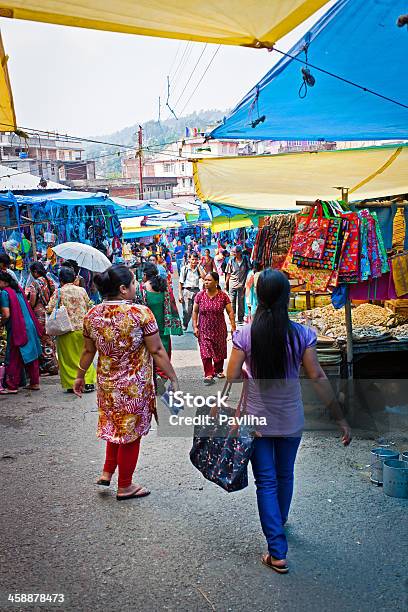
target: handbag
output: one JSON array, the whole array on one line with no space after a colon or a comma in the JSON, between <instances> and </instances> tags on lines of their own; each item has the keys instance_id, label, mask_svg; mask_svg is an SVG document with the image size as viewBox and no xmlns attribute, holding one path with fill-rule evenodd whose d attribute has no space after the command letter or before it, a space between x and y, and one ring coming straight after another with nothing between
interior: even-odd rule
<instances>
[{"instance_id":1,"label":"handbag","mask_svg":"<svg viewBox=\"0 0 408 612\"><path fill-rule=\"evenodd\" d=\"M292 242L293 256L303 256L309 258L319 259L322 257L328 236L330 223L329 219L323 217L323 208L320 202L312 207L308 216L303 215L299 216ZM314 216L317 211L318 217Z\"/></svg>"},{"instance_id":2,"label":"handbag","mask_svg":"<svg viewBox=\"0 0 408 612\"><path fill-rule=\"evenodd\" d=\"M194 432L193 445L189 455L192 463L202 474L208 480L216 484L228 492L243 490L248 484L247 466L252 454L254 441L254 431L246 425L233 426L220 424L215 418L220 414L225 413L229 416L239 417L242 413L241 408L246 404L247 386L244 380L244 387L236 410L227 409L217 410L217 414L207 413L202 409L197 410L196 416L206 414L213 417L212 424L204 427L196 426ZM224 388L222 395L229 395L232 385L227 383Z\"/></svg>"},{"instance_id":3,"label":"handbag","mask_svg":"<svg viewBox=\"0 0 408 612\"><path fill-rule=\"evenodd\" d=\"M327 236L322 255L321 257L308 257L303 254L298 256L293 252L292 262L299 267L323 270L334 270L338 261L342 245L342 237L343 219L339 216L330 216L330 212L334 213L329 203L322 202L322 205L325 219L329 221Z\"/></svg>"},{"instance_id":4,"label":"handbag","mask_svg":"<svg viewBox=\"0 0 408 612\"><path fill-rule=\"evenodd\" d=\"M59 287L57 302L51 314L47 317L46 324L46 333L51 336L60 336L70 332L74 331L66 308L61 302L61 292Z\"/></svg>"}]
</instances>

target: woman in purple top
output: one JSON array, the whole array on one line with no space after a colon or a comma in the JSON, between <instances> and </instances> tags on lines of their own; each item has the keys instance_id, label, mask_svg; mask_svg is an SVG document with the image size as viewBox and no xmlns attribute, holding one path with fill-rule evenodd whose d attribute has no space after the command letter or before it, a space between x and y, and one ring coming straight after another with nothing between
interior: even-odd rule
<instances>
[{"instance_id":1,"label":"woman in purple top","mask_svg":"<svg viewBox=\"0 0 408 612\"><path fill-rule=\"evenodd\" d=\"M287 519L293 491L294 465L303 430L304 420L299 374L301 364L309 378L319 383L317 390L321 398L335 415L338 424L343 433L342 443L347 446L351 440L350 430L346 421L342 418L341 411L327 378L318 361L316 349L316 333L310 329L289 320L288 309L290 286L287 278L282 272L268 268L259 275L257 287L258 306L252 324L244 326L236 332L233 338L233 349L228 366L227 377L230 382L242 379L244 368L248 382L247 413L264 418L266 425L259 427L251 460L256 484L258 507L262 528L268 544L268 553L262 557L262 562L279 573L288 573L288 567L286 562L287 546L284 525Z\"/></svg>"}]
</instances>

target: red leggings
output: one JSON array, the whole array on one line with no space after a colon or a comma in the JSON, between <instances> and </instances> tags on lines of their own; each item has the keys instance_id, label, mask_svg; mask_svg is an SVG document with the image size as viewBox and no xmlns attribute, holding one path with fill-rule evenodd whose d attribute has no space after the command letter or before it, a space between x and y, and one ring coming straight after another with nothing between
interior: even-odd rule
<instances>
[{"instance_id":1,"label":"red leggings","mask_svg":"<svg viewBox=\"0 0 408 612\"><path fill-rule=\"evenodd\" d=\"M118 466L119 470L118 481L118 487L122 488L126 488L131 485L133 475L138 459L140 447L140 438L135 441L127 444L123 444L113 443L108 441L106 447L106 456L103 471L113 474Z\"/></svg>"},{"instance_id":2,"label":"red leggings","mask_svg":"<svg viewBox=\"0 0 408 612\"><path fill-rule=\"evenodd\" d=\"M26 369L29 377L31 386L36 386L40 384L39 363L38 359L25 365L24 363L19 348L12 345L10 347L9 363L6 367L6 381L7 387L11 390L17 390L21 384L21 380L24 369Z\"/></svg>"},{"instance_id":3,"label":"red leggings","mask_svg":"<svg viewBox=\"0 0 408 612\"><path fill-rule=\"evenodd\" d=\"M214 361L214 364L212 358L202 358L202 362L203 364L205 377L214 376L214 375L223 372L224 360L218 361Z\"/></svg>"}]
</instances>

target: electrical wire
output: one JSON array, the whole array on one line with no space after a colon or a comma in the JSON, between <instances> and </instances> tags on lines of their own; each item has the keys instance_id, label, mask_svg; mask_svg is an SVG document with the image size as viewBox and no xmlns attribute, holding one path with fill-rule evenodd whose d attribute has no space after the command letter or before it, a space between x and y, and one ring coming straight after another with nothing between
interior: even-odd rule
<instances>
[{"instance_id":1,"label":"electrical wire","mask_svg":"<svg viewBox=\"0 0 408 612\"><path fill-rule=\"evenodd\" d=\"M298 57L294 56L279 49L273 46L272 52L275 51L280 54L284 56L294 60L311 68L334 78L380 98L402 107L408 109L408 105L379 93L369 88L365 87L346 78L340 76L336 74L314 65L307 61L303 60Z\"/></svg>"},{"instance_id":2,"label":"electrical wire","mask_svg":"<svg viewBox=\"0 0 408 612\"><path fill-rule=\"evenodd\" d=\"M205 76L212 64L222 45L218 45L211 59L203 73L195 88L191 94L183 108L180 113L181 116L193 97L198 88Z\"/></svg>"},{"instance_id":3,"label":"electrical wire","mask_svg":"<svg viewBox=\"0 0 408 612\"><path fill-rule=\"evenodd\" d=\"M190 79L191 79L205 52L208 45L207 43L206 43L203 48L200 55L189 76L183 89L176 102L173 106L175 110L180 101L189 84L190 84Z\"/></svg>"}]
</instances>

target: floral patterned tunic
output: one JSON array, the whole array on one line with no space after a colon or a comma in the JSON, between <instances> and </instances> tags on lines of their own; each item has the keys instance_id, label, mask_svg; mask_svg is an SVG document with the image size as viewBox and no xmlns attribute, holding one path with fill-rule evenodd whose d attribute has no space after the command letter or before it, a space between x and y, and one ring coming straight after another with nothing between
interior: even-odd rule
<instances>
[{"instance_id":1,"label":"floral patterned tunic","mask_svg":"<svg viewBox=\"0 0 408 612\"><path fill-rule=\"evenodd\" d=\"M154 316L148 307L127 302L104 302L93 307L86 316L84 322L84 336L93 340L99 353L97 371L99 418L96 437L115 443L129 443L148 433L155 408L155 394L153 380L153 361L143 340L147 336L158 333L158 329Z\"/></svg>"},{"instance_id":2,"label":"floral patterned tunic","mask_svg":"<svg viewBox=\"0 0 408 612\"><path fill-rule=\"evenodd\" d=\"M199 343L201 358L211 358L215 361L220 361L227 358L227 329L224 312L226 306L231 302L229 297L224 291L218 291L214 297L209 297L206 291L202 290L195 296L195 302L199 308L199 321L198 319L199 335L198 341Z\"/></svg>"}]
</instances>

